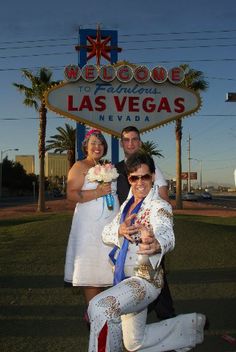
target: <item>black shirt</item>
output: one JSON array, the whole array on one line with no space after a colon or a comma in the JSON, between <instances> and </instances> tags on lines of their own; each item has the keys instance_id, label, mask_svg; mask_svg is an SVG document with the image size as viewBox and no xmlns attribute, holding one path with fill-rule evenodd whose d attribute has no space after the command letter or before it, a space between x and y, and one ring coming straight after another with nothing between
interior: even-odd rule
<instances>
[{"instance_id":1,"label":"black shirt","mask_svg":"<svg viewBox=\"0 0 236 352\"><path fill-rule=\"evenodd\" d=\"M126 167L124 159L118 163L114 166L116 167L119 174L119 176L117 180L117 192L120 205L125 201L128 195L130 189L130 185L128 181L128 179Z\"/></svg>"}]
</instances>

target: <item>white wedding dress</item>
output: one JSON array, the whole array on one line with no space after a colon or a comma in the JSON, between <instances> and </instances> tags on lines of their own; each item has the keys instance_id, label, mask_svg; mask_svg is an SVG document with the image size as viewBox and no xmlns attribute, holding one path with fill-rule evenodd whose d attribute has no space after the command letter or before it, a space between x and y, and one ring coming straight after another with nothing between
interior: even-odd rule
<instances>
[{"instance_id":1,"label":"white wedding dress","mask_svg":"<svg viewBox=\"0 0 236 352\"><path fill-rule=\"evenodd\" d=\"M112 193L114 197L114 210L108 210L106 203L105 196L91 201L83 203L77 203L74 213L67 249L65 267L65 274L64 281L71 283L75 286L84 286L103 287L112 285L113 279L112 267L108 255L114 246L105 245L102 241L101 234L105 225L111 222L119 210L119 206L118 199L116 195L116 182L112 182ZM89 190L97 188L97 182L89 182L86 175L85 180L82 190Z\"/></svg>"}]
</instances>

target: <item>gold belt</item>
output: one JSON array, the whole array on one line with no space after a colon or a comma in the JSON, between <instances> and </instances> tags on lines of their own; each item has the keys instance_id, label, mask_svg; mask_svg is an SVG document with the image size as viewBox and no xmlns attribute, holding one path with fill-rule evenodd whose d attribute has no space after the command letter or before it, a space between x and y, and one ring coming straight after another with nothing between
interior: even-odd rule
<instances>
[{"instance_id":1,"label":"gold belt","mask_svg":"<svg viewBox=\"0 0 236 352\"><path fill-rule=\"evenodd\" d=\"M134 275L138 277L142 278L153 284L155 287L159 288L163 288L164 284L163 277L163 269L160 267L158 267L155 271L152 267L151 264L140 264L140 265L135 267L134 270Z\"/></svg>"}]
</instances>

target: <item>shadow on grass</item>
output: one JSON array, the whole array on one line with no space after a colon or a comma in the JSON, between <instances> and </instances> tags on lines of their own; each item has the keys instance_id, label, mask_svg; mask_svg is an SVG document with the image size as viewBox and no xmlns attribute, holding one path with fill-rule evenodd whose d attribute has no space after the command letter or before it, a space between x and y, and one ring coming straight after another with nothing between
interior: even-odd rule
<instances>
[{"instance_id":1,"label":"shadow on grass","mask_svg":"<svg viewBox=\"0 0 236 352\"><path fill-rule=\"evenodd\" d=\"M15 289L24 288L57 288L62 288L64 285L63 277L59 275L57 276L52 276L44 275L40 276L22 275L16 276L10 275L12 276L3 275L5 276L0 276L0 287L3 288Z\"/></svg>"},{"instance_id":2,"label":"shadow on grass","mask_svg":"<svg viewBox=\"0 0 236 352\"><path fill-rule=\"evenodd\" d=\"M217 269L211 268L211 269L181 270L173 270L169 273L168 274L168 281L174 284L193 284L200 283L198 284L205 283L217 283L221 282L222 284L226 282L235 282L236 272L236 268L223 268Z\"/></svg>"},{"instance_id":3,"label":"shadow on grass","mask_svg":"<svg viewBox=\"0 0 236 352\"><path fill-rule=\"evenodd\" d=\"M57 319L61 317L67 317L67 319L78 318L81 324L83 312L81 306L69 305L64 306L52 305L37 305L39 306L25 305L20 306L12 305L7 306L1 306L1 311L2 315L4 315L9 318L13 317L19 319L23 317L30 317L31 320L34 316L36 321L40 317L44 319L49 317Z\"/></svg>"},{"instance_id":4,"label":"shadow on grass","mask_svg":"<svg viewBox=\"0 0 236 352\"><path fill-rule=\"evenodd\" d=\"M213 269L205 270L201 269L193 270L171 270L168 274L168 279L171 283L178 284L206 283L225 282L234 282L236 275L236 268L226 268L224 269ZM30 289L64 288L73 289L70 284L64 283L62 275L51 275L53 276L43 275L34 276L32 275L26 275L12 276L2 275L0 278L0 288L17 289Z\"/></svg>"},{"instance_id":5,"label":"shadow on grass","mask_svg":"<svg viewBox=\"0 0 236 352\"><path fill-rule=\"evenodd\" d=\"M24 224L36 222L43 221L51 220L49 219L52 218L53 213L49 215L38 215L37 217L33 217L29 216L29 217L16 218L10 219L0 220L0 227L10 226L14 226Z\"/></svg>"},{"instance_id":6,"label":"shadow on grass","mask_svg":"<svg viewBox=\"0 0 236 352\"><path fill-rule=\"evenodd\" d=\"M78 312L78 316L68 317L58 315L58 319L52 318L46 318L43 316L39 315L37 319L24 316L24 315L20 318L18 314L16 319L6 319L1 322L0 319L1 329L0 336L7 337L13 336L14 331L14 337L51 337L49 338L58 337L67 337L72 336L76 337L80 336L84 338L88 339L88 331L86 325L82 320L80 316L83 312Z\"/></svg>"}]
</instances>

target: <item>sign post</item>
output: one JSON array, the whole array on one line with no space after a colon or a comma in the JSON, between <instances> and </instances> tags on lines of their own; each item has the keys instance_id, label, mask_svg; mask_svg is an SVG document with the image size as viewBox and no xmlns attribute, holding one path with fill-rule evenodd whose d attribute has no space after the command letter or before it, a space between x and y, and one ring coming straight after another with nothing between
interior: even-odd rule
<instances>
[{"instance_id":1,"label":"sign post","mask_svg":"<svg viewBox=\"0 0 236 352\"><path fill-rule=\"evenodd\" d=\"M103 57L107 60L112 64L116 63L118 59L118 52L122 50L118 46L118 36L117 31L111 30L100 30L100 27L98 26L97 30L93 29L79 29L79 45L76 46L76 49L79 53L79 68L85 66L87 62L95 56L97 60L97 65L100 66L101 57ZM81 149L81 145L85 135L85 125L77 122L76 129L77 151L78 159L83 159L83 154ZM112 150L112 162L114 163L118 162L119 156L119 147L118 140L112 136L111 138Z\"/></svg>"}]
</instances>

